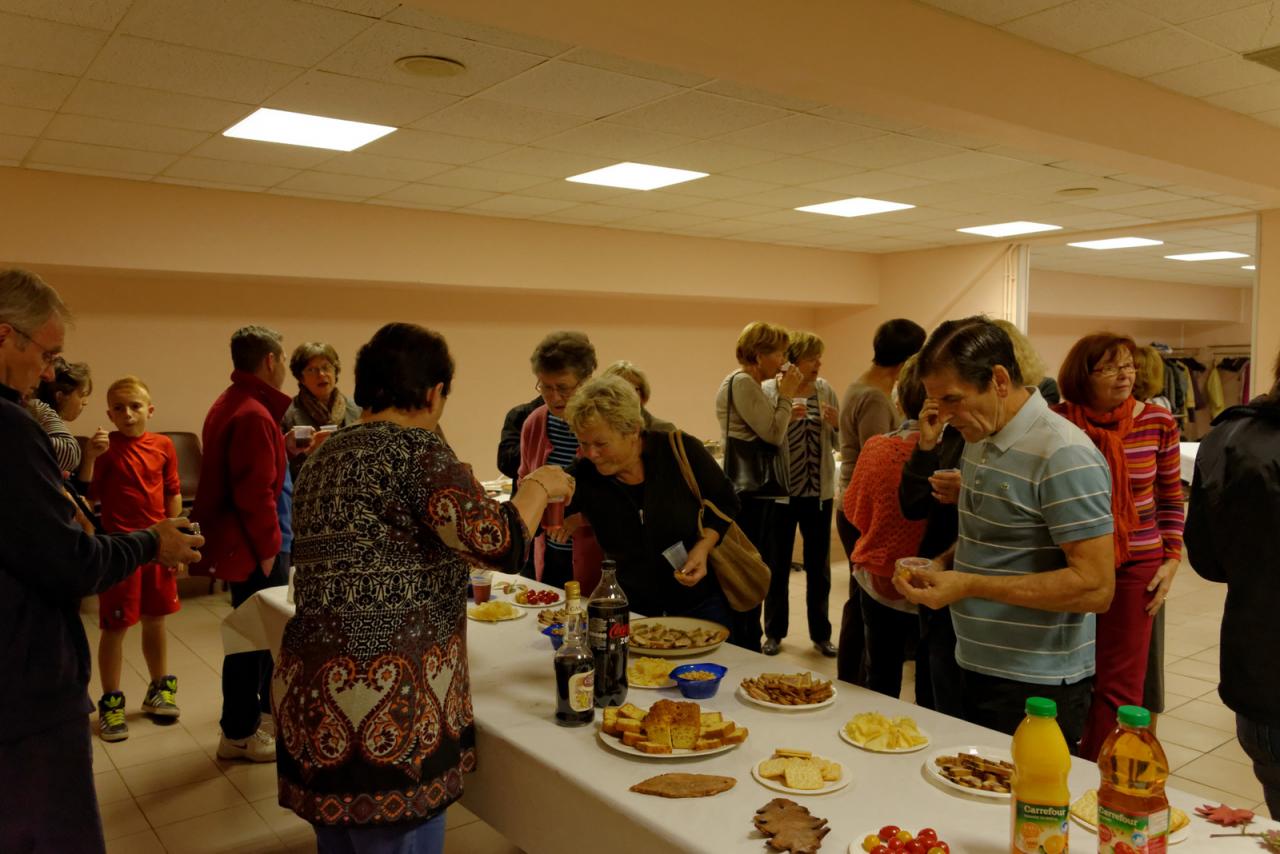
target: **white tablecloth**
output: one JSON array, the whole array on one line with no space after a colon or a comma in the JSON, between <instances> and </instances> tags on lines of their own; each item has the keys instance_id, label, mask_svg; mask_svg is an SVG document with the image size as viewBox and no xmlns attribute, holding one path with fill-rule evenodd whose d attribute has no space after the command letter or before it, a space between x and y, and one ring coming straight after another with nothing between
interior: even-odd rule
<instances>
[{"instance_id":1,"label":"white tablecloth","mask_svg":"<svg viewBox=\"0 0 1280 854\"><path fill-rule=\"evenodd\" d=\"M815 712L777 713L747 703L734 696L739 679L765 671L792 672L808 668L785 654L771 659L726 644L705 659L730 667L718 696L701 703L750 729L749 739L734 751L698 759L664 760L619 755L597 741L596 727L564 728L554 725L554 684L551 645L539 632L535 611L523 618L498 624L468 622L468 644L473 702L477 724L478 770L467 777L463 804L525 851L537 854L582 848L627 854L675 851L758 854L767 849L750 823L755 810L779 794L757 784L749 770L776 747L805 748L842 763L854 782L839 792L821 796L789 796L832 824L822 850L842 854L850 843L890 822L913 830L933 826L955 851L994 854L1008 850L1008 804L953 794L928 780L922 772L923 761L936 749L980 744L1008 750L1008 736L839 682L836 704ZM912 716L933 740L922 752L899 755L868 754L842 741L837 732L854 713L873 710ZM225 620L224 635L228 652L277 647L292 609L283 586L259 592ZM730 775L739 781L733 790L711 798L671 800L630 793L629 785L667 770ZM1255 850L1256 846L1240 840L1209 840L1209 833L1223 830L1193 817L1190 842L1173 850L1186 852ZM1097 766L1076 760L1070 778L1074 796L1098 785ZM679 692L631 689L628 699L641 707ZM1190 813L1205 799L1170 788L1170 801ZM1095 837L1072 823L1072 847L1085 852L1096 846ZM1259 819L1251 829L1280 829L1280 824Z\"/></svg>"},{"instance_id":2,"label":"white tablecloth","mask_svg":"<svg viewBox=\"0 0 1280 854\"><path fill-rule=\"evenodd\" d=\"M1181 479L1185 482L1189 484L1193 481L1196 458L1200 442L1180 442L1181 470Z\"/></svg>"}]
</instances>

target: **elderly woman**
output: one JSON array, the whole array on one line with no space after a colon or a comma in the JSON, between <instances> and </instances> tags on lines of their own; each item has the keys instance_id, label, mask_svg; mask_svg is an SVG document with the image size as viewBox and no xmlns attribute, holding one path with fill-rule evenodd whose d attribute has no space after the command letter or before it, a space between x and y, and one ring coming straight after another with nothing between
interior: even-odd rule
<instances>
[{"instance_id":1,"label":"elderly woman","mask_svg":"<svg viewBox=\"0 0 1280 854\"><path fill-rule=\"evenodd\" d=\"M602 547L618 565L618 579L634 611L650 616L675 615L708 619L728 627L732 610L706 560L739 508L733 486L699 440L686 434L645 429L639 400L630 384L617 376L602 376L585 384L568 404L566 415L584 455L569 469L576 482L575 497L567 512L581 511L590 522ZM714 506L703 507L687 485L676 450L677 441L683 449L703 500Z\"/></svg>"},{"instance_id":2,"label":"elderly woman","mask_svg":"<svg viewBox=\"0 0 1280 854\"><path fill-rule=\"evenodd\" d=\"M1066 356L1058 377L1065 401L1054 409L1084 430L1107 459L1112 475L1112 510L1114 519L1116 564L1115 594L1109 611L1097 616L1095 687L1089 716L1080 745L1080 756L1094 761L1106 736L1114 729L1119 705L1139 705L1143 699L1153 614L1164 602L1181 558L1184 517L1180 477L1179 428L1168 410L1133 397L1136 345L1130 337L1109 333L1098 333L1079 339Z\"/></svg>"},{"instance_id":3,"label":"elderly woman","mask_svg":"<svg viewBox=\"0 0 1280 854\"><path fill-rule=\"evenodd\" d=\"M748 443L747 449L760 456L777 458L772 470L778 479L766 484L734 481L742 505L736 521L757 549L773 574L785 575L789 572L790 554L781 555L777 536L781 528L777 513L778 499L786 497L785 470L787 431L792 418L792 399L803 382L801 371L793 365L785 364L789 335L785 328L765 322L752 322L739 335L735 354L740 367L722 380L716 398L716 413L722 432L726 470L732 482L742 460L734 459L737 452L730 439ZM761 651L761 606L745 612L735 612L730 642L754 651ZM769 379L776 379L776 396L767 395L762 386ZM766 653L777 654L778 648L774 646Z\"/></svg>"},{"instance_id":4,"label":"elderly woman","mask_svg":"<svg viewBox=\"0 0 1280 854\"><path fill-rule=\"evenodd\" d=\"M671 432L677 429L673 423L656 418L646 409L651 393L651 387L646 375L641 369L629 361L625 360L620 360L610 365L602 372L602 376L618 376L633 386L639 397L645 430Z\"/></svg>"},{"instance_id":5,"label":"elderly woman","mask_svg":"<svg viewBox=\"0 0 1280 854\"><path fill-rule=\"evenodd\" d=\"M536 380L535 387L545 402L529 415L521 429L519 478L523 479L528 473L545 464L569 468L578 457L578 442L564 417L566 407L575 392L594 372L597 366L595 349L585 334L573 330L549 333L536 347L530 360ZM560 588L569 580L578 580L583 591L592 591L600 578L600 567L603 557L590 526L581 519L566 518L563 527L538 536L534 545L534 565L536 578Z\"/></svg>"},{"instance_id":6,"label":"elderly woman","mask_svg":"<svg viewBox=\"0 0 1280 854\"><path fill-rule=\"evenodd\" d=\"M80 444L65 426L79 417L92 391L92 382L89 367L86 363L69 363L59 355L53 362L54 377L52 381L42 379L34 396L27 401L27 407L49 436L59 468L65 473L76 473L80 467L81 453ZM99 429L100 436L94 435L101 444L106 442L106 430Z\"/></svg>"},{"instance_id":7,"label":"elderly woman","mask_svg":"<svg viewBox=\"0 0 1280 854\"><path fill-rule=\"evenodd\" d=\"M299 384L299 390L282 419L282 428L287 434L297 426L308 426L317 429L331 424L340 428L354 423L360 418L360 411L336 386L342 365L336 351L329 343L305 342L296 347L290 359L290 371ZM327 434L317 434L311 445L305 448L295 448L290 442L290 450L297 452L290 458L290 473L295 480L307 456L327 439Z\"/></svg>"},{"instance_id":8,"label":"elderly woman","mask_svg":"<svg viewBox=\"0 0 1280 854\"><path fill-rule=\"evenodd\" d=\"M806 607L809 636L815 648L826 657L835 657L838 651L831 641L832 628L829 616L831 524L836 475L832 449L839 446L838 397L829 384L818 376L825 345L821 338L809 332L792 332L785 357L802 374L802 382L791 398L792 411L787 433L787 482L789 502L778 505L778 556L789 561L798 525L803 539L803 566L806 577ZM789 572L773 574L764 609L765 652L778 648L789 629ZM762 388L771 399L779 398L776 379L765 380Z\"/></svg>"},{"instance_id":9,"label":"elderly woman","mask_svg":"<svg viewBox=\"0 0 1280 854\"><path fill-rule=\"evenodd\" d=\"M393 323L382 327L357 355L355 398L364 411L360 422L338 433L314 452L294 497L296 613L286 627L271 689L277 738L280 803L315 825L318 852L443 851L445 809L462 795L462 774L475 766L475 734L467 671L465 598L470 563L482 563L512 572L520 567L533 525L550 497L572 497L572 480L559 467L546 466L525 477L529 487L504 504L487 498L471 472L433 431L445 408L455 367L441 335L413 324ZM373 703L372 697L395 698L387 703Z\"/></svg>"}]
</instances>

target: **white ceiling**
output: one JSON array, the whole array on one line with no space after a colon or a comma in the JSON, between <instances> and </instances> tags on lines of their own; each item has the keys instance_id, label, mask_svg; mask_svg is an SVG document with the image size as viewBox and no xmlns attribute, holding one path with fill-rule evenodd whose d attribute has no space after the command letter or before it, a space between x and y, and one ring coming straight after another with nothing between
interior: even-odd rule
<instances>
[{"instance_id":1,"label":"white ceiling","mask_svg":"<svg viewBox=\"0 0 1280 854\"><path fill-rule=\"evenodd\" d=\"M1263 207L1254 200L1155 180L807 102L552 42L450 20L387 0L0 0L0 165L395 206L869 252L889 252L985 241L955 228L1018 219L1052 222L1074 231L1138 226L1159 221L1241 214ZM224 138L219 133L261 105L398 126L402 129L355 152L342 153ZM710 172L710 177L659 191L637 192L567 183L563 178L626 159ZM918 205L910 210L851 220L794 212L792 208L860 194ZM411 77L393 67L397 56L441 53L466 63L467 73L447 80ZM1051 2L937 2L970 15L1004 9L992 22L1015 29ZM1233 5L1209 0L1130 0L1151 9ZM1125 4L1076 0L1077 14ZM1097 188L1089 197L1062 197L1056 191L1083 186Z\"/></svg>"},{"instance_id":2,"label":"white ceiling","mask_svg":"<svg viewBox=\"0 0 1280 854\"><path fill-rule=\"evenodd\" d=\"M1161 281L1249 288L1254 280L1255 272L1243 270L1241 266L1256 264L1256 225L1251 222L1196 228L1177 227L1144 229L1139 236L1165 241L1164 245L1115 250L1091 250L1068 246L1069 237L1033 244L1031 250L1031 267L1038 269ZM1215 250L1241 252L1252 257L1217 261L1183 262L1165 260L1166 255Z\"/></svg>"}]
</instances>

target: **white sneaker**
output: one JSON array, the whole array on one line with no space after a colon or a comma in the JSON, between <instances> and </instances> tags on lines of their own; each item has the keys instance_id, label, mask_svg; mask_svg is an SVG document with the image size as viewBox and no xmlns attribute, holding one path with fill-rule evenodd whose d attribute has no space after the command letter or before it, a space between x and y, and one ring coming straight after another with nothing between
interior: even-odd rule
<instances>
[{"instance_id":1,"label":"white sneaker","mask_svg":"<svg viewBox=\"0 0 1280 854\"><path fill-rule=\"evenodd\" d=\"M265 713L260 714L259 731L274 738L276 734L274 719L273 715Z\"/></svg>"},{"instance_id":2,"label":"white sneaker","mask_svg":"<svg viewBox=\"0 0 1280 854\"><path fill-rule=\"evenodd\" d=\"M259 729L248 738L237 740L228 739L224 733L221 737L216 756L221 759L245 759L255 762L273 762L276 757L275 741L273 737Z\"/></svg>"}]
</instances>

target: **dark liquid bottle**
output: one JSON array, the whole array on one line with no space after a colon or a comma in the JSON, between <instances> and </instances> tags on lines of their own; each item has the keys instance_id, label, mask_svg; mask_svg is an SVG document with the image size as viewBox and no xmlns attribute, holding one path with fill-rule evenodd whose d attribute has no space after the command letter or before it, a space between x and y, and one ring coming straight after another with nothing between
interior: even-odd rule
<instances>
[{"instance_id":1,"label":"dark liquid bottle","mask_svg":"<svg viewBox=\"0 0 1280 854\"><path fill-rule=\"evenodd\" d=\"M616 563L606 559L602 565L602 576L588 603L587 609L589 621L588 639L595 663L595 705L601 707L623 705L627 695L627 660L629 641L629 605L625 594L616 579Z\"/></svg>"},{"instance_id":2,"label":"dark liquid bottle","mask_svg":"<svg viewBox=\"0 0 1280 854\"><path fill-rule=\"evenodd\" d=\"M565 639L554 659L557 693L556 723L562 726L582 726L592 723L595 717L594 700L594 658L585 641L585 628L582 615L578 612L571 612L566 616Z\"/></svg>"}]
</instances>

